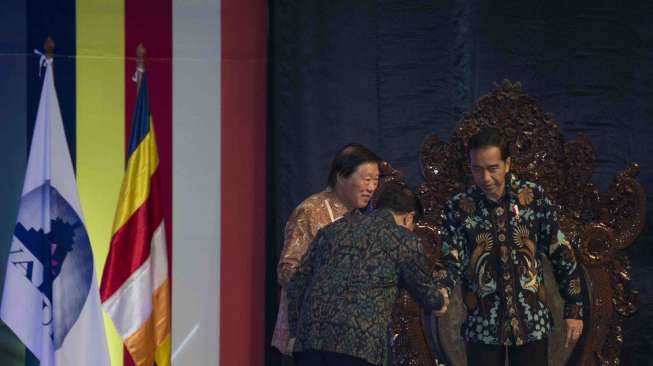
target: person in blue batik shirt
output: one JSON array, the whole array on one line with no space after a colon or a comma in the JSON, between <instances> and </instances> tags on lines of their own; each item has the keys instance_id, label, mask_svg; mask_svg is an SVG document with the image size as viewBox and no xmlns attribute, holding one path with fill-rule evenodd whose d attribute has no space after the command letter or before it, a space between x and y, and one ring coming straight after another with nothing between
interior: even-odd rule
<instances>
[{"instance_id":1,"label":"person in blue batik shirt","mask_svg":"<svg viewBox=\"0 0 653 366\"><path fill-rule=\"evenodd\" d=\"M324 227L318 233L288 285L288 308L289 332L294 344L294 357L298 366L367 366L384 364L388 357L388 335L387 328L400 287L407 288L411 295L427 308L439 315L446 311L448 296L446 289L439 288L435 276L438 270L429 265L421 244L413 232L415 220L420 218L421 210L415 195L408 188L393 183L385 184L379 195L376 211L363 215L347 215L342 219Z\"/></svg>"},{"instance_id":2,"label":"person in blue batik shirt","mask_svg":"<svg viewBox=\"0 0 653 366\"><path fill-rule=\"evenodd\" d=\"M545 293L542 261L546 256L551 261L560 292L565 302L564 312L565 346L573 345L579 338L583 329L582 314L582 290L579 269L572 246L559 227L557 210L540 186L532 182L518 179L510 173L510 159L508 146L496 129L486 128L470 138L468 146L468 156L475 185L458 194L446 203L443 214L442 239L442 264L445 269L440 272L441 285L452 291L456 281L460 281L467 315L460 332L467 343L468 364L476 366L491 365L504 365L506 353L511 365L525 365L534 366L547 364L547 337L552 327L551 313L545 304Z\"/></svg>"}]
</instances>

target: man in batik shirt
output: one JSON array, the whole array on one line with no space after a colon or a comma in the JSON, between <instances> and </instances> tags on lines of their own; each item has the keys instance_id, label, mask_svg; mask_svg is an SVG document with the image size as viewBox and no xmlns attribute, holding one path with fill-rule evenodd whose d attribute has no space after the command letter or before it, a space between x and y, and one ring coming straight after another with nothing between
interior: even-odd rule
<instances>
[{"instance_id":1,"label":"man in batik shirt","mask_svg":"<svg viewBox=\"0 0 653 366\"><path fill-rule=\"evenodd\" d=\"M475 185L452 198L444 207L442 262L448 270L441 273L442 283L451 290L456 280L462 280L463 299L467 309L467 316L460 332L467 343L468 365L504 365L506 352L510 360L510 365L547 365L547 338L552 326L551 314L545 303L542 260L547 256L551 261L560 292L564 300L565 346L575 343L582 331L582 300L580 272L571 244L559 227L557 210L540 186L532 182L516 179L510 172L509 148L496 130L487 128L469 139L468 150L471 169Z\"/></svg>"},{"instance_id":2,"label":"man in batik shirt","mask_svg":"<svg viewBox=\"0 0 653 366\"><path fill-rule=\"evenodd\" d=\"M289 279L294 273L309 245L315 237L319 229L341 218L346 214L366 207L378 184L380 158L374 153L360 144L348 144L341 149L333 159L326 189L307 198L293 211L286 224L284 245L277 269L279 283L281 287L279 310L273 336L272 345L285 355L290 355L292 351L288 334L287 305L287 293L286 289Z\"/></svg>"},{"instance_id":3,"label":"man in batik shirt","mask_svg":"<svg viewBox=\"0 0 653 366\"><path fill-rule=\"evenodd\" d=\"M299 366L327 366L382 365L388 354L388 338L387 327L400 285L408 289L412 296L431 310L440 310L447 304L446 289L439 290L435 278L436 270L429 268L425 254L416 236L412 233L414 217L420 212L417 199L408 188L392 183L383 187L377 202L377 211L364 215L348 215L343 219L320 230L298 270L291 279L288 288L290 336L296 337L294 358Z\"/></svg>"}]
</instances>

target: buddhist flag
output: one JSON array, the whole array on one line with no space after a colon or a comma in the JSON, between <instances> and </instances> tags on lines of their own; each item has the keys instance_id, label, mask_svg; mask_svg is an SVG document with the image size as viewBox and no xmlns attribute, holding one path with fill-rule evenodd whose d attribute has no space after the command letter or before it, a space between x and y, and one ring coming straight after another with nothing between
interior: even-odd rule
<instances>
[{"instance_id":1,"label":"buddhist flag","mask_svg":"<svg viewBox=\"0 0 653 366\"><path fill-rule=\"evenodd\" d=\"M42 57L41 62L45 69L45 74L21 198L20 206L9 253L0 316L30 351L38 358L41 366L63 366L110 365L100 303L92 252L81 209L74 171L65 135L53 77L52 60Z\"/></svg>"},{"instance_id":2,"label":"buddhist flag","mask_svg":"<svg viewBox=\"0 0 653 366\"><path fill-rule=\"evenodd\" d=\"M170 286L159 173L159 160L152 118L150 114L146 74L143 72L135 109L127 158L127 166L115 215L111 243L104 270L100 292L102 305L112 319L136 366L170 366L171 327L170 296Z\"/></svg>"}]
</instances>

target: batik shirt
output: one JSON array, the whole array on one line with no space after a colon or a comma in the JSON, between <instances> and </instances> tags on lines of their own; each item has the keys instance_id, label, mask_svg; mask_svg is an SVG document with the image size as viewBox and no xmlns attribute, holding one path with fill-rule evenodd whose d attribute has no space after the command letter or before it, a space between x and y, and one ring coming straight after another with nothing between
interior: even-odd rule
<instances>
[{"instance_id":1,"label":"batik shirt","mask_svg":"<svg viewBox=\"0 0 653 366\"><path fill-rule=\"evenodd\" d=\"M520 345L542 339L550 332L552 327L551 314L546 305L542 261L544 257L550 258L561 295L565 301L564 318L582 319L582 297L579 270L572 246L560 229L557 211L540 186L528 181L518 180L512 175L506 182L506 194L496 202L487 198L480 188L474 186L452 198L445 206L442 231L442 264L449 270L440 272L439 276L446 287L452 289L456 280L461 279L463 299L467 309L467 317L462 326L462 336L466 341L497 345Z\"/></svg>"},{"instance_id":2,"label":"batik shirt","mask_svg":"<svg viewBox=\"0 0 653 366\"><path fill-rule=\"evenodd\" d=\"M318 234L288 286L290 336L296 336L294 351L317 350L336 352L364 359L373 364L381 364L386 359L388 346L387 328L400 283L419 301L433 309L439 309L443 303L435 279L436 272L429 269L421 244L412 232L396 224L391 213L385 210L378 210L366 215L350 215L322 229Z\"/></svg>"}]
</instances>

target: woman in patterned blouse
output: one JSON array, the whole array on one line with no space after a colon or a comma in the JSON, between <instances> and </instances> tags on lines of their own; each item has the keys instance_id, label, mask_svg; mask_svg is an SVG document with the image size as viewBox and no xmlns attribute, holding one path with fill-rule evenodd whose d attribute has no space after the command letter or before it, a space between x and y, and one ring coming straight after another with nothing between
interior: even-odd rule
<instances>
[{"instance_id":1,"label":"woman in patterned blouse","mask_svg":"<svg viewBox=\"0 0 653 366\"><path fill-rule=\"evenodd\" d=\"M382 160L373 152L360 144L347 144L334 157L328 179L328 185L326 189L309 197L294 209L286 225L284 239L284 245L277 269L278 281L281 287L280 301L277 320L271 344L284 354L290 355L292 351L288 336L287 295L286 287L290 278L295 272L303 256L320 228L337 220L349 213L366 207L378 185L379 173L378 163Z\"/></svg>"}]
</instances>

